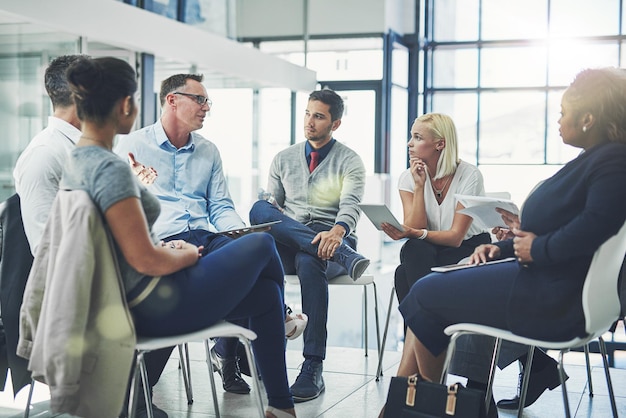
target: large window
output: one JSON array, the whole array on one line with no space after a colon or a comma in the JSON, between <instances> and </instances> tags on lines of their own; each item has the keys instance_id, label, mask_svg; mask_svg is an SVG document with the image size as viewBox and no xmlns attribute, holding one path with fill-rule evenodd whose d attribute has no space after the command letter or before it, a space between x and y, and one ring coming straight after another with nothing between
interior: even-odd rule
<instances>
[{"instance_id":1,"label":"large window","mask_svg":"<svg viewBox=\"0 0 626 418\"><path fill-rule=\"evenodd\" d=\"M577 73L584 68L621 65L623 61L622 45L625 40L623 16L625 0L600 0L591 4L584 0L531 0L523 2L512 0L433 0L423 3L421 12L426 14L421 36L425 72L422 101L425 111L448 113L456 121L459 132L462 158L479 166L483 172L488 192L504 187L522 202L528 191L549 172L553 172L578 154L578 150L563 144L557 130L561 95Z\"/></svg>"}]
</instances>

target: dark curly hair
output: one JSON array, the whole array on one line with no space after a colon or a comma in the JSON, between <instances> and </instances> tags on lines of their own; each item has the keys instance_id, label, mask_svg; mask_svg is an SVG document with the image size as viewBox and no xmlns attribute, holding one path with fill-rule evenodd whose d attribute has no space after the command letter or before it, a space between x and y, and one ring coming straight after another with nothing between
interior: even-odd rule
<instances>
[{"instance_id":1,"label":"dark curly hair","mask_svg":"<svg viewBox=\"0 0 626 418\"><path fill-rule=\"evenodd\" d=\"M577 74L574 80L564 94L563 98L569 102L578 116L587 111L596 118L596 125L609 141L626 143L626 71L613 67L586 69Z\"/></svg>"}]
</instances>

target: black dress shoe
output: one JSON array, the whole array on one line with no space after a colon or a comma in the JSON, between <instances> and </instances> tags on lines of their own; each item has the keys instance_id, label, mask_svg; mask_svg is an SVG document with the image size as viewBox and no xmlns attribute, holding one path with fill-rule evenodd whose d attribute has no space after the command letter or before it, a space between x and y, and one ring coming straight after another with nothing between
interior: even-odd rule
<instances>
[{"instance_id":1,"label":"black dress shoe","mask_svg":"<svg viewBox=\"0 0 626 418\"><path fill-rule=\"evenodd\" d=\"M527 407L533 404L543 393L547 389L552 390L560 385L559 373L555 363L551 363L539 371L535 371L531 370L524 407ZM498 408L506 410L518 410L520 401L521 386L523 378L523 372L519 374L517 394L513 399L505 399L498 401L497 406ZM567 380L569 376L565 375L565 380Z\"/></svg>"},{"instance_id":2,"label":"black dress shoe","mask_svg":"<svg viewBox=\"0 0 626 418\"><path fill-rule=\"evenodd\" d=\"M210 355L214 370L221 376L224 390L231 393L240 394L248 394L250 391L250 387L242 378L238 363L238 357L226 358L222 358L213 347L210 351Z\"/></svg>"}]
</instances>

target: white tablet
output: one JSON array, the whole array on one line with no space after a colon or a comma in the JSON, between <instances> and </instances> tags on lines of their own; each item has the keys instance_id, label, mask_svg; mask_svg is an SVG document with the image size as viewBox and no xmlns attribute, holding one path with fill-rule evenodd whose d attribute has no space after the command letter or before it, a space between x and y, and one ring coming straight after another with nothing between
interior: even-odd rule
<instances>
[{"instance_id":1,"label":"white tablet","mask_svg":"<svg viewBox=\"0 0 626 418\"><path fill-rule=\"evenodd\" d=\"M500 263L513 261L517 260L513 257L489 261L485 263L479 264L455 264L442 266L432 267L431 270L435 272L447 272L461 269L470 268L487 265Z\"/></svg>"},{"instance_id":2,"label":"white tablet","mask_svg":"<svg viewBox=\"0 0 626 418\"><path fill-rule=\"evenodd\" d=\"M402 224L396 219L390 210L386 205L376 204L358 204L360 208L370 220L378 230L382 230L381 223L385 222L392 225L400 231L404 231Z\"/></svg>"},{"instance_id":3,"label":"white tablet","mask_svg":"<svg viewBox=\"0 0 626 418\"><path fill-rule=\"evenodd\" d=\"M252 232L256 231L260 229L264 229L271 226L276 224L282 222L281 220L275 220L277 221L273 221L265 223L249 226L242 227L229 230L221 231L217 232L220 234L230 234L236 232L245 233Z\"/></svg>"}]
</instances>

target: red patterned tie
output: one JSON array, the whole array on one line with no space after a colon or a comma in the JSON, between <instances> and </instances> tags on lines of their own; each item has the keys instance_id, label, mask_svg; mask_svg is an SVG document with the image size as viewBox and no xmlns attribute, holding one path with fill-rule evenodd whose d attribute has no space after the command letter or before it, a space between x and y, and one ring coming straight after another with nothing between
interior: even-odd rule
<instances>
[{"instance_id":1,"label":"red patterned tie","mask_svg":"<svg viewBox=\"0 0 626 418\"><path fill-rule=\"evenodd\" d=\"M312 173L317 166L319 162L319 153L316 151L312 151L310 155L311 159L309 165L309 169Z\"/></svg>"}]
</instances>

